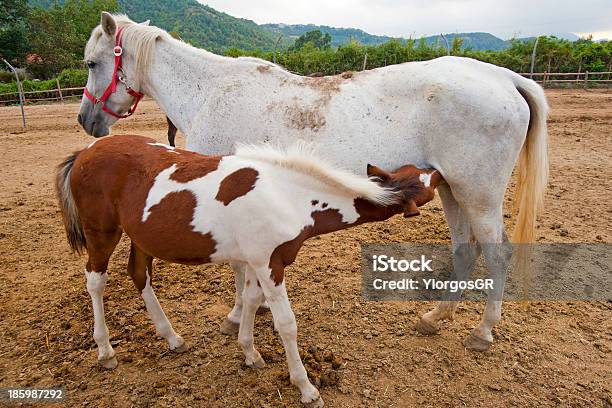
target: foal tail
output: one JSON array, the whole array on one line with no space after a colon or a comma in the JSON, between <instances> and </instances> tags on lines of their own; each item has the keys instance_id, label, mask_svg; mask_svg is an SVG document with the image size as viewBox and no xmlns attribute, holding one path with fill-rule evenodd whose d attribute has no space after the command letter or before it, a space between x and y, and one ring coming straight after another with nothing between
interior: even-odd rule
<instances>
[{"instance_id":1,"label":"foal tail","mask_svg":"<svg viewBox=\"0 0 612 408\"><path fill-rule=\"evenodd\" d=\"M536 218L538 212L542 209L548 178L549 168L547 146L547 129L546 125L548 106L543 89L533 81L517 75L514 82L518 91L526 101L530 110L530 117L527 135L518 160L517 173L518 179L514 197L514 213L518 213L512 239L513 243L533 243L535 238Z\"/></svg>"},{"instance_id":2,"label":"foal tail","mask_svg":"<svg viewBox=\"0 0 612 408\"><path fill-rule=\"evenodd\" d=\"M68 157L58 166L56 176L56 192L63 219L64 224L69 245L73 250L80 254L86 247L86 240L76 204L75 204L71 188L71 174L74 163L80 152L76 152Z\"/></svg>"}]
</instances>

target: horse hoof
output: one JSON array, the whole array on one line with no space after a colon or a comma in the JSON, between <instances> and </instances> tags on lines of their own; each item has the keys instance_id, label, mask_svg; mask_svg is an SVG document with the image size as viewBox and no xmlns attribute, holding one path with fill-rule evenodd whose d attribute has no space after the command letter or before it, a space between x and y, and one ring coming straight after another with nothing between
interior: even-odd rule
<instances>
[{"instance_id":1,"label":"horse hoof","mask_svg":"<svg viewBox=\"0 0 612 408\"><path fill-rule=\"evenodd\" d=\"M186 352L189 348L189 347L186 342L183 342L182 344L172 349L171 350L175 353L180 354Z\"/></svg>"},{"instance_id":2,"label":"horse hoof","mask_svg":"<svg viewBox=\"0 0 612 408\"><path fill-rule=\"evenodd\" d=\"M303 405L308 408L321 408L325 405L321 396L318 397L318 398L313 401L309 402L302 402Z\"/></svg>"},{"instance_id":3,"label":"horse hoof","mask_svg":"<svg viewBox=\"0 0 612 408\"><path fill-rule=\"evenodd\" d=\"M239 323L237 323L230 321L227 317L222 323L220 327L220 332L225 335L232 336L237 336L239 331Z\"/></svg>"},{"instance_id":4,"label":"horse hoof","mask_svg":"<svg viewBox=\"0 0 612 408\"><path fill-rule=\"evenodd\" d=\"M465 339L463 343L466 348L474 351L483 352L489 349L493 342L480 338L470 332L470 335Z\"/></svg>"},{"instance_id":5,"label":"horse hoof","mask_svg":"<svg viewBox=\"0 0 612 408\"><path fill-rule=\"evenodd\" d=\"M422 318L420 318L416 325L416 329L420 334L425 335L433 335L437 334L440 330L440 327L433 324L429 322Z\"/></svg>"},{"instance_id":6,"label":"horse hoof","mask_svg":"<svg viewBox=\"0 0 612 408\"><path fill-rule=\"evenodd\" d=\"M103 360L99 360L99 364L105 369L110 370L112 370L116 368L118 364L117 358L113 356L112 358Z\"/></svg>"},{"instance_id":7,"label":"horse hoof","mask_svg":"<svg viewBox=\"0 0 612 408\"><path fill-rule=\"evenodd\" d=\"M265 367L265 362L261 356L260 355L259 359L250 364L247 364L248 367L255 369L259 369Z\"/></svg>"}]
</instances>

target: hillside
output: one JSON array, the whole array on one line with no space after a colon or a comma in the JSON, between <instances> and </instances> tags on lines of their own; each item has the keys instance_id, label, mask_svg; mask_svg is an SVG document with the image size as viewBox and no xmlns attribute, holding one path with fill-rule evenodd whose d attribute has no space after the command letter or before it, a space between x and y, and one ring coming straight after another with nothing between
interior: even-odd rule
<instances>
[{"instance_id":1,"label":"hillside","mask_svg":"<svg viewBox=\"0 0 612 408\"><path fill-rule=\"evenodd\" d=\"M491 34L482 32L475 32L471 33L456 33L444 34L447 40L450 44L455 37L463 39L462 48L470 48L473 50L490 50L497 51L505 49L509 46L509 42L503 40ZM432 44L438 42L441 46L445 46L444 40L440 35L425 37L428 44Z\"/></svg>"},{"instance_id":2,"label":"hillside","mask_svg":"<svg viewBox=\"0 0 612 408\"><path fill-rule=\"evenodd\" d=\"M305 25L290 25L289 24L264 24L260 26L279 33L294 39L306 32L317 29L324 33L329 33L332 37L332 46L336 47L347 43L353 39L365 45L377 45L388 41L394 37L382 36L370 34L362 30L353 28L341 28L325 26L320 26L311 24ZM477 33L466 33L446 34L447 39L450 43L454 37L459 37L463 39L463 48L471 48L475 50L500 50L508 47L508 43L505 41L488 33ZM439 35L434 36L424 37L428 44L432 44L437 41L444 47L444 41Z\"/></svg>"},{"instance_id":3,"label":"hillside","mask_svg":"<svg viewBox=\"0 0 612 408\"><path fill-rule=\"evenodd\" d=\"M324 33L329 33L332 38L332 46L337 47L347 43L353 39L365 45L377 45L389 41L393 37L381 36L370 34L360 29L350 28L341 28L326 26L322 26L311 24L304 25L300 24L295 25L291 25L279 23L280 24L262 24L261 27L284 35L293 40L306 32L314 30L319 30Z\"/></svg>"},{"instance_id":4,"label":"hillside","mask_svg":"<svg viewBox=\"0 0 612 408\"><path fill-rule=\"evenodd\" d=\"M231 47L235 47L247 50L272 50L280 33L283 37L280 47L287 47L298 37L308 31L318 30L331 35L333 48L348 43L353 39L364 45L378 45L393 39L393 37L370 34L360 29L352 28L342 28L309 24L305 25L301 24L293 25L279 23L258 25L254 21L234 17L193 0L117 0L123 12L136 21L151 20L151 23L167 30L177 32L182 39L196 46L220 53ZM463 39L463 48L470 48L474 50L488 50L499 51L509 47L509 43L491 34L482 32L456 33L445 34L449 44L455 36ZM56 2L65 0L27 0L31 6L48 7ZM441 46L446 45L440 35L425 37L426 42L431 45L437 43ZM565 33L557 36L561 38L569 38L571 34Z\"/></svg>"},{"instance_id":5,"label":"hillside","mask_svg":"<svg viewBox=\"0 0 612 408\"><path fill-rule=\"evenodd\" d=\"M247 50L261 49L266 50L272 50L278 37L276 33L261 27L252 21L234 17L199 3L195 0L118 0L121 10L135 21L151 20L151 24L158 26L168 31L176 31L182 39L196 46L204 48L214 52L221 52L231 47L236 47ZM49 7L56 0L27 0L31 6Z\"/></svg>"}]
</instances>

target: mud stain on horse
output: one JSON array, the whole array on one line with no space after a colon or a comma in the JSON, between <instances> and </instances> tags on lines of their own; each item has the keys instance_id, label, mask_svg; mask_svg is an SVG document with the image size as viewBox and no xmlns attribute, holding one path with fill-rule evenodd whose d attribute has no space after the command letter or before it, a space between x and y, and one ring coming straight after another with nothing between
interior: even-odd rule
<instances>
[{"instance_id":1,"label":"mud stain on horse","mask_svg":"<svg viewBox=\"0 0 612 408\"><path fill-rule=\"evenodd\" d=\"M353 72L345 72L339 75L316 77L304 77L292 83L302 88L307 88L315 92L315 100L311 103L303 103L298 98L294 98L294 102L284 107L283 114L286 123L288 127L300 130L308 129L317 132L326 125L326 113L329 103L333 97L341 91L341 86L354 78ZM268 110L272 110L280 106L269 106Z\"/></svg>"},{"instance_id":2,"label":"mud stain on horse","mask_svg":"<svg viewBox=\"0 0 612 408\"><path fill-rule=\"evenodd\" d=\"M299 130L310 129L315 132L317 132L326 125L326 121L324 113L322 113L322 108L315 106L308 107L294 103L294 104L286 107L284 111L284 116L288 126Z\"/></svg>"},{"instance_id":3,"label":"mud stain on horse","mask_svg":"<svg viewBox=\"0 0 612 408\"><path fill-rule=\"evenodd\" d=\"M265 73L270 71L271 67L270 65L260 65L258 66L257 67L257 71L259 71L261 73Z\"/></svg>"},{"instance_id":4,"label":"mud stain on horse","mask_svg":"<svg viewBox=\"0 0 612 408\"><path fill-rule=\"evenodd\" d=\"M226 206L230 204L234 200L245 195L254 188L259 174L257 170L246 167L238 170L230 174L223 179L220 184L216 199L221 202Z\"/></svg>"}]
</instances>

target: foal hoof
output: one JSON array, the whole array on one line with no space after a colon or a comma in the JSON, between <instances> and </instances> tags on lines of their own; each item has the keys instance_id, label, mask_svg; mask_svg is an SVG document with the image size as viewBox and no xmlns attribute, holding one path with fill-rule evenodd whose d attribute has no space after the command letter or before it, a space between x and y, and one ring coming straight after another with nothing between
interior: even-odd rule
<instances>
[{"instance_id":1,"label":"foal hoof","mask_svg":"<svg viewBox=\"0 0 612 408\"><path fill-rule=\"evenodd\" d=\"M464 341L463 343L466 348L474 351L483 352L489 349L493 342L482 338L478 337L471 333Z\"/></svg>"},{"instance_id":2,"label":"foal hoof","mask_svg":"<svg viewBox=\"0 0 612 408\"><path fill-rule=\"evenodd\" d=\"M225 335L232 336L237 336L239 331L239 323L236 323L231 321L227 318L225 318L225 319L220 326L220 332Z\"/></svg>"},{"instance_id":3,"label":"foal hoof","mask_svg":"<svg viewBox=\"0 0 612 408\"><path fill-rule=\"evenodd\" d=\"M118 364L117 358L113 356L112 358L103 360L99 360L99 364L105 369L110 370L112 370L116 368Z\"/></svg>"},{"instance_id":4,"label":"foal hoof","mask_svg":"<svg viewBox=\"0 0 612 408\"><path fill-rule=\"evenodd\" d=\"M189 348L189 347L186 342L183 342L183 343L176 347L170 349L175 353L180 354L186 352Z\"/></svg>"},{"instance_id":5,"label":"foal hoof","mask_svg":"<svg viewBox=\"0 0 612 408\"><path fill-rule=\"evenodd\" d=\"M303 405L308 408L321 408L325 405L321 396L318 397L318 398L310 402L302 402Z\"/></svg>"},{"instance_id":6,"label":"foal hoof","mask_svg":"<svg viewBox=\"0 0 612 408\"><path fill-rule=\"evenodd\" d=\"M433 335L437 334L440 330L440 327L433 324L429 322L422 318L420 318L416 325L416 329L420 334L425 335Z\"/></svg>"}]
</instances>

